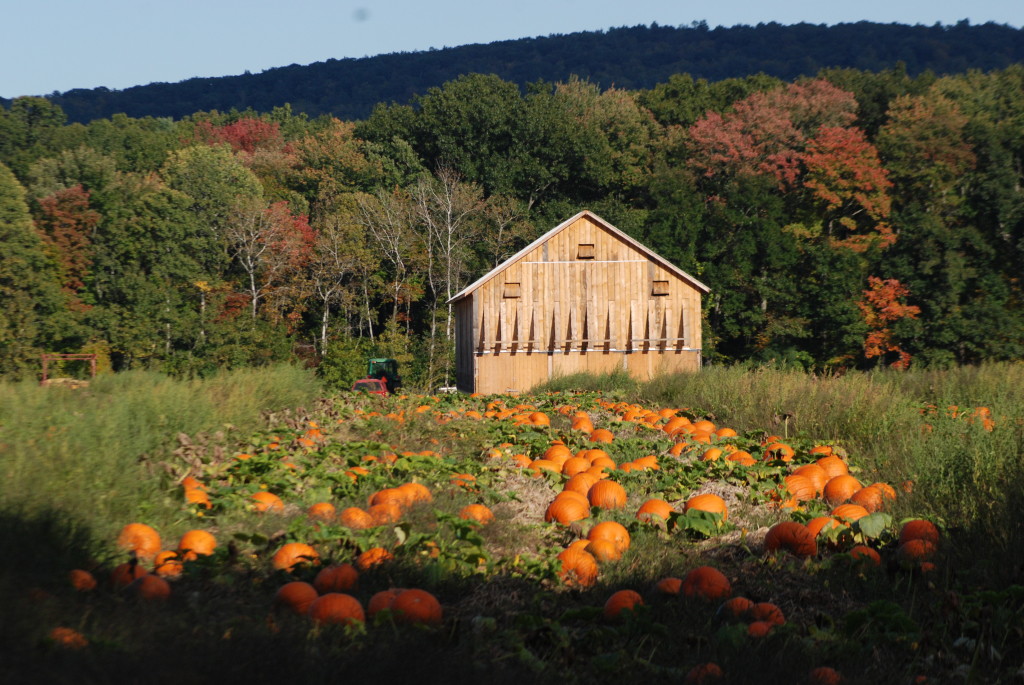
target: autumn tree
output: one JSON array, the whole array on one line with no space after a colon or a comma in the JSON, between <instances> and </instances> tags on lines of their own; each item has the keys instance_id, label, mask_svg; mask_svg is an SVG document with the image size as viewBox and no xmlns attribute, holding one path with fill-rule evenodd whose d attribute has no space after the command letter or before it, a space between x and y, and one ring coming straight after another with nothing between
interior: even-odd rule
<instances>
[{"instance_id":1,"label":"autumn tree","mask_svg":"<svg viewBox=\"0 0 1024 685\"><path fill-rule=\"evenodd\" d=\"M93 260L92 240L101 218L99 213L90 207L89 194L80 184L69 188L59 190L38 200L36 225L61 267L62 275L62 286L67 293L77 295L86 283Z\"/></svg>"},{"instance_id":2,"label":"autumn tree","mask_svg":"<svg viewBox=\"0 0 1024 685\"><path fill-rule=\"evenodd\" d=\"M863 291L863 299L857 302L869 331L863 343L864 356L868 359L890 355L895 355L895 360L889 364L893 368L904 369L909 366L912 357L896 341L891 327L899 321L916 318L920 312L919 307L901 302L909 294L909 290L896 279L884 279L871 276L867 279L869 287Z\"/></svg>"},{"instance_id":3,"label":"autumn tree","mask_svg":"<svg viewBox=\"0 0 1024 685\"><path fill-rule=\"evenodd\" d=\"M299 274L309 259L316 239L305 216L292 214L286 202L277 202L268 206L261 198L241 197L231 205L231 213L225 227L231 255L244 273L251 316L254 322L263 301L269 301L276 316L280 316L287 310L294 312L302 311L302 295Z\"/></svg>"}]
</instances>

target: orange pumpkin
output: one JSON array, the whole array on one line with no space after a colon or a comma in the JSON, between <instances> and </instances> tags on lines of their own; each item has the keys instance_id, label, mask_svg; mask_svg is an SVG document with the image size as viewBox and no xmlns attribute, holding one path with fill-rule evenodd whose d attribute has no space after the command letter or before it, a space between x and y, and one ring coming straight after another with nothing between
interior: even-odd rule
<instances>
[{"instance_id":1,"label":"orange pumpkin","mask_svg":"<svg viewBox=\"0 0 1024 685\"><path fill-rule=\"evenodd\" d=\"M622 551L617 547L615 543L607 539L599 539L595 540L587 540L587 545L584 549L594 557L597 562L602 563L607 563L620 560L622 556Z\"/></svg>"},{"instance_id":2,"label":"orange pumpkin","mask_svg":"<svg viewBox=\"0 0 1024 685\"><path fill-rule=\"evenodd\" d=\"M268 512L278 513L284 511L284 505L281 499L272 493L265 491L260 491L252 495L251 498L254 502L254 507L255 511L263 513Z\"/></svg>"},{"instance_id":3,"label":"orange pumpkin","mask_svg":"<svg viewBox=\"0 0 1024 685\"><path fill-rule=\"evenodd\" d=\"M616 482L611 480L603 480L594 484L590 489L587 494L589 502L594 506L604 509L620 509L626 506L627 500L627 494L623 486Z\"/></svg>"},{"instance_id":4,"label":"orange pumpkin","mask_svg":"<svg viewBox=\"0 0 1024 685\"><path fill-rule=\"evenodd\" d=\"M832 478L827 482L823 490L823 497L827 503L834 506L842 503L848 501L853 494L862 487L855 477L848 475L840 475Z\"/></svg>"},{"instance_id":5,"label":"orange pumpkin","mask_svg":"<svg viewBox=\"0 0 1024 685\"><path fill-rule=\"evenodd\" d=\"M940 534L936 526L930 521L923 519L917 519L905 522L902 526L899 535L899 544L902 545L911 540L919 539L928 541L937 546L940 539Z\"/></svg>"},{"instance_id":6,"label":"orange pumpkin","mask_svg":"<svg viewBox=\"0 0 1024 685\"><path fill-rule=\"evenodd\" d=\"M73 569L68 575L71 586L75 589L81 592L85 592L90 591L96 588L97 582L93 574L88 571L81 569Z\"/></svg>"},{"instance_id":7,"label":"orange pumpkin","mask_svg":"<svg viewBox=\"0 0 1024 685\"><path fill-rule=\"evenodd\" d=\"M876 482L870 486L879 490L882 496L883 500L895 500L897 495L895 489L889 484L882 482Z\"/></svg>"},{"instance_id":8,"label":"orange pumpkin","mask_svg":"<svg viewBox=\"0 0 1024 685\"><path fill-rule=\"evenodd\" d=\"M315 549L309 545L304 543L293 542L284 544L273 556L272 561L273 567L277 570L291 571L301 564L319 565L319 556Z\"/></svg>"},{"instance_id":9,"label":"orange pumpkin","mask_svg":"<svg viewBox=\"0 0 1024 685\"><path fill-rule=\"evenodd\" d=\"M154 574L144 574L129 585L127 589L140 599L151 601L155 600L160 601L165 600L171 595L171 588L169 583L163 578Z\"/></svg>"},{"instance_id":10,"label":"orange pumpkin","mask_svg":"<svg viewBox=\"0 0 1024 685\"><path fill-rule=\"evenodd\" d=\"M351 529L356 530L366 529L376 525L373 517L369 512L357 507L350 507L343 510L339 516L339 522L343 525Z\"/></svg>"},{"instance_id":11,"label":"orange pumpkin","mask_svg":"<svg viewBox=\"0 0 1024 685\"><path fill-rule=\"evenodd\" d=\"M359 570L364 571L384 563L393 559L393 555L387 550L381 547L375 547L369 549L357 556L355 565Z\"/></svg>"},{"instance_id":12,"label":"orange pumpkin","mask_svg":"<svg viewBox=\"0 0 1024 685\"><path fill-rule=\"evenodd\" d=\"M555 499L571 499L580 503L589 509L590 505L589 501L585 495L573 490L564 490L555 495Z\"/></svg>"},{"instance_id":13,"label":"orange pumpkin","mask_svg":"<svg viewBox=\"0 0 1024 685\"><path fill-rule=\"evenodd\" d=\"M88 639L78 631L68 627L61 626L53 628L48 634L47 637L53 645L68 649L76 650L86 648L89 644Z\"/></svg>"},{"instance_id":14,"label":"orange pumpkin","mask_svg":"<svg viewBox=\"0 0 1024 685\"><path fill-rule=\"evenodd\" d=\"M798 557L807 557L817 554L817 547L815 536L802 524L792 521L783 521L770 528L765 538L765 550L770 553L783 548Z\"/></svg>"},{"instance_id":15,"label":"orange pumpkin","mask_svg":"<svg viewBox=\"0 0 1024 685\"><path fill-rule=\"evenodd\" d=\"M607 599L603 608L603 614L606 620L614 621L619 620L623 613L635 611L636 607L643 605L643 600L639 593L625 588L614 593Z\"/></svg>"},{"instance_id":16,"label":"orange pumpkin","mask_svg":"<svg viewBox=\"0 0 1024 685\"><path fill-rule=\"evenodd\" d=\"M850 500L852 504L860 505L870 513L880 511L884 505L882 491L874 486L867 486L859 489L851 495Z\"/></svg>"},{"instance_id":17,"label":"orange pumpkin","mask_svg":"<svg viewBox=\"0 0 1024 685\"><path fill-rule=\"evenodd\" d=\"M529 416L529 421L532 425L543 426L550 426L550 418L543 412L538 411L536 412L532 412Z\"/></svg>"},{"instance_id":18,"label":"orange pumpkin","mask_svg":"<svg viewBox=\"0 0 1024 685\"><path fill-rule=\"evenodd\" d=\"M407 502L412 506L421 503L428 503L432 501L432 495L429 489L425 485L415 482L409 482L398 486L397 489L404 494Z\"/></svg>"},{"instance_id":19,"label":"orange pumpkin","mask_svg":"<svg viewBox=\"0 0 1024 685\"><path fill-rule=\"evenodd\" d=\"M597 563L593 556L584 550L570 547L559 554L557 558L561 563L561 569L558 574L566 585L577 585L581 587L590 587L596 582L598 571Z\"/></svg>"},{"instance_id":20,"label":"orange pumpkin","mask_svg":"<svg viewBox=\"0 0 1024 685\"><path fill-rule=\"evenodd\" d=\"M789 445L779 442L774 442L765 446L764 455L765 461L778 460L786 462L792 461L795 452Z\"/></svg>"},{"instance_id":21,"label":"orange pumpkin","mask_svg":"<svg viewBox=\"0 0 1024 685\"><path fill-rule=\"evenodd\" d=\"M397 500L387 499L371 506L366 510L370 517L374 525L385 525L398 522L402 519L403 509Z\"/></svg>"},{"instance_id":22,"label":"orange pumpkin","mask_svg":"<svg viewBox=\"0 0 1024 685\"><path fill-rule=\"evenodd\" d=\"M565 444L553 444L545 450L541 457L542 458L562 465L567 459L573 456L572 452Z\"/></svg>"},{"instance_id":23,"label":"orange pumpkin","mask_svg":"<svg viewBox=\"0 0 1024 685\"><path fill-rule=\"evenodd\" d=\"M774 626L770 623L766 621L762 621L754 621L748 624L747 633L750 637L761 638L769 634Z\"/></svg>"},{"instance_id":24,"label":"orange pumpkin","mask_svg":"<svg viewBox=\"0 0 1024 685\"><path fill-rule=\"evenodd\" d=\"M584 504L563 492L553 500L546 510L545 517L545 521L550 522L554 521L564 525L590 517L590 508L589 503Z\"/></svg>"},{"instance_id":25,"label":"orange pumpkin","mask_svg":"<svg viewBox=\"0 0 1024 685\"><path fill-rule=\"evenodd\" d=\"M340 592L352 590L356 587L358 581L359 573L353 565L348 563L343 563L326 567L320 570L314 580L313 585L318 592L322 594L330 592Z\"/></svg>"},{"instance_id":26,"label":"orange pumpkin","mask_svg":"<svg viewBox=\"0 0 1024 685\"><path fill-rule=\"evenodd\" d=\"M194 560L200 556L209 556L213 554L217 544L215 536L207 531L198 529L185 532L179 542L178 549L184 561L189 561Z\"/></svg>"},{"instance_id":27,"label":"orange pumpkin","mask_svg":"<svg viewBox=\"0 0 1024 685\"><path fill-rule=\"evenodd\" d=\"M307 517L311 519L326 522L332 521L336 515L336 508L331 502L319 502L310 506L307 512Z\"/></svg>"},{"instance_id":28,"label":"orange pumpkin","mask_svg":"<svg viewBox=\"0 0 1024 685\"><path fill-rule=\"evenodd\" d=\"M528 467L533 471L536 476L539 476L542 470L549 471L555 473L560 473L560 467L557 463L544 459L538 459L531 462Z\"/></svg>"},{"instance_id":29,"label":"orange pumpkin","mask_svg":"<svg viewBox=\"0 0 1024 685\"><path fill-rule=\"evenodd\" d=\"M489 508L482 504L475 503L466 506L461 509L459 513L459 517L465 520L471 520L485 525L494 521L494 514Z\"/></svg>"},{"instance_id":30,"label":"orange pumpkin","mask_svg":"<svg viewBox=\"0 0 1024 685\"><path fill-rule=\"evenodd\" d=\"M319 596L317 591L313 585L302 581L292 581L280 587L275 593L272 604L273 608L277 610L286 610L298 615L305 615L311 603Z\"/></svg>"},{"instance_id":31,"label":"orange pumpkin","mask_svg":"<svg viewBox=\"0 0 1024 685\"><path fill-rule=\"evenodd\" d=\"M666 577L659 580L655 585L655 590L662 595L677 596L681 590L682 584L682 579L675 577Z\"/></svg>"},{"instance_id":32,"label":"orange pumpkin","mask_svg":"<svg viewBox=\"0 0 1024 685\"><path fill-rule=\"evenodd\" d=\"M830 455L819 458L814 463L825 470L830 479L837 476L849 474L849 469L846 463L839 457L834 455Z\"/></svg>"},{"instance_id":33,"label":"orange pumpkin","mask_svg":"<svg viewBox=\"0 0 1024 685\"><path fill-rule=\"evenodd\" d=\"M877 567L881 565L881 559L879 553L872 548L866 545L855 545L849 552L852 558L855 560L870 564Z\"/></svg>"},{"instance_id":34,"label":"orange pumpkin","mask_svg":"<svg viewBox=\"0 0 1024 685\"><path fill-rule=\"evenodd\" d=\"M728 520L728 509L724 500L718 495L711 493L706 493L691 497L684 505L684 511L688 511L692 509L705 512L721 514L723 520Z\"/></svg>"},{"instance_id":35,"label":"orange pumpkin","mask_svg":"<svg viewBox=\"0 0 1024 685\"><path fill-rule=\"evenodd\" d=\"M591 528L588 534L588 539L592 541L604 540L611 541L620 554L625 552L630 546L631 540L628 530L620 523L613 521L604 521L597 524Z\"/></svg>"},{"instance_id":36,"label":"orange pumpkin","mask_svg":"<svg viewBox=\"0 0 1024 685\"><path fill-rule=\"evenodd\" d=\"M601 479L592 473L585 471L584 472L576 474L569 478L563 487L563 491L573 491L577 492L585 497L590 488Z\"/></svg>"},{"instance_id":37,"label":"orange pumpkin","mask_svg":"<svg viewBox=\"0 0 1024 685\"><path fill-rule=\"evenodd\" d=\"M728 579L723 573L711 566L701 566L690 571L683 579L682 590L685 596L691 598L697 598L708 601L726 598L731 594L731 585Z\"/></svg>"},{"instance_id":38,"label":"orange pumpkin","mask_svg":"<svg viewBox=\"0 0 1024 685\"><path fill-rule=\"evenodd\" d=\"M588 459L581 457L571 457L562 464L561 472L565 475L571 477L584 472L591 467L591 463Z\"/></svg>"},{"instance_id":39,"label":"orange pumpkin","mask_svg":"<svg viewBox=\"0 0 1024 685\"><path fill-rule=\"evenodd\" d=\"M792 474L784 478L784 485L785 491L798 501L808 501L814 499L817 493L815 485L808 477L796 474Z\"/></svg>"},{"instance_id":40,"label":"orange pumpkin","mask_svg":"<svg viewBox=\"0 0 1024 685\"><path fill-rule=\"evenodd\" d=\"M401 588L390 588L390 589L377 592L373 595L368 603L367 612L370 617L374 616L380 611L386 609L390 610L396 597L405 590Z\"/></svg>"},{"instance_id":41,"label":"orange pumpkin","mask_svg":"<svg viewBox=\"0 0 1024 685\"><path fill-rule=\"evenodd\" d=\"M586 417L581 417L572 419L571 429L585 432L589 434L595 430L594 426L590 419Z\"/></svg>"},{"instance_id":42,"label":"orange pumpkin","mask_svg":"<svg viewBox=\"0 0 1024 685\"><path fill-rule=\"evenodd\" d=\"M344 593L328 593L318 597L311 602L306 613L316 624L325 625L337 624L345 625L365 622L365 613L362 606L356 598Z\"/></svg>"},{"instance_id":43,"label":"orange pumpkin","mask_svg":"<svg viewBox=\"0 0 1024 685\"><path fill-rule=\"evenodd\" d=\"M155 557L153 573L164 578L175 577L180 576L184 569L183 563L177 550L166 550L161 552Z\"/></svg>"},{"instance_id":44,"label":"orange pumpkin","mask_svg":"<svg viewBox=\"0 0 1024 685\"><path fill-rule=\"evenodd\" d=\"M130 523L123 527L118 535L117 542L118 547L134 553L137 558L143 561L151 561L157 553L161 551L161 539L156 530L146 524L138 523Z\"/></svg>"},{"instance_id":45,"label":"orange pumpkin","mask_svg":"<svg viewBox=\"0 0 1024 685\"><path fill-rule=\"evenodd\" d=\"M422 589L407 589L397 594L389 607L394 613L395 621L400 623L434 625L441 624L443 617L443 610L441 605L434 595Z\"/></svg>"},{"instance_id":46,"label":"orange pumpkin","mask_svg":"<svg viewBox=\"0 0 1024 685\"><path fill-rule=\"evenodd\" d=\"M723 453L723 449L716 447L711 448L703 452L700 458L701 461L716 461L720 458Z\"/></svg>"},{"instance_id":47,"label":"orange pumpkin","mask_svg":"<svg viewBox=\"0 0 1024 685\"><path fill-rule=\"evenodd\" d=\"M724 680L724 671L715 662L705 662L695 666L688 671L683 681L685 685L708 685Z\"/></svg>"},{"instance_id":48,"label":"orange pumpkin","mask_svg":"<svg viewBox=\"0 0 1024 685\"><path fill-rule=\"evenodd\" d=\"M750 453L744 450L737 450L726 456L726 460L728 461L737 463L742 466L754 466L757 462Z\"/></svg>"},{"instance_id":49,"label":"orange pumpkin","mask_svg":"<svg viewBox=\"0 0 1024 685\"><path fill-rule=\"evenodd\" d=\"M668 435L673 436L680 432L684 426L687 426L691 424L690 420L685 417L678 417L678 416L669 419L662 427L662 430Z\"/></svg>"},{"instance_id":50,"label":"orange pumpkin","mask_svg":"<svg viewBox=\"0 0 1024 685\"><path fill-rule=\"evenodd\" d=\"M821 494L825 486L829 479L828 473L820 466L816 464L805 464L793 470L792 475L804 476L811 481L815 489L816 494Z\"/></svg>"},{"instance_id":51,"label":"orange pumpkin","mask_svg":"<svg viewBox=\"0 0 1024 685\"><path fill-rule=\"evenodd\" d=\"M937 549L936 545L929 540L921 538L907 540L907 541L900 544L897 549L897 559L903 566L912 566L920 563L929 561L934 555Z\"/></svg>"},{"instance_id":52,"label":"orange pumpkin","mask_svg":"<svg viewBox=\"0 0 1024 685\"><path fill-rule=\"evenodd\" d=\"M110 578L111 584L116 588L121 588L126 587L139 578L147 574L145 569L134 560L118 565L111 571Z\"/></svg>"},{"instance_id":53,"label":"orange pumpkin","mask_svg":"<svg viewBox=\"0 0 1024 685\"><path fill-rule=\"evenodd\" d=\"M856 504L848 503L837 506L831 512L831 516L842 521L851 522L858 520L870 514L865 508Z\"/></svg>"},{"instance_id":54,"label":"orange pumpkin","mask_svg":"<svg viewBox=\"0 0 1024 685\"><path fill-rule=\"evenodd\" d=\"M843 681L841 674L833 668L825 666L821 666L812 669L808 674L807 681L809 685L840 685Z\"/></svg>"},{"instance_id":55,"label":"orange pumpkin","mask_svg":"<svg viewBox=\"0 0 1024 685\"><path fill-rule=\"evenodd\" d=\"M590 442L605 443L611 443L614 439L614 435L611 431L601 428L595 430L590 434L589 439Z\"/></svg>"},{"instance_id":56,"label":"orange pumpkin","mask_svg":"<svg viewBox=\"0 0 1024 685\"><path fill-rule=\"evenodd\" d=\"M750 620L757 621L764 621L774 626L780 626L785 624L785 618L783 613L777 605L769 602L760 602L755 604L748 610L747 615Z\"/></svg>"},{"instance_id":57,"label":"orange pumpkin","mask_svg":"<svg viewBox=\"0 0 1024 685\"><path fill-rule=\"evenodd\" d=\"M714 432L716 428L715 424L709 420L703 418L703 420L694 421L692 425L695 431L710 433Z\"/></svg>"},{"instance_id":58,"label":"orange pumpkin","mask_svg":"<svg viewBox=\"0 0 1024 685\"><path fill-rule=\"evenodd\" d=\"M666 522L674 511L670 504L664 500L656 498L652 498L644 502L638 510L636 514L636 518L641 521L651 522L653 517L657 517Z\"/></svg>"},{"instance_id":59,"label":"orange pumpkin","mask_svg":"<svg viewBox=\"0 0 1024 685\"><path fill-rule=\"evenodd\" d=\"M823 530L827 530L846 527L838 520L831 516L823 516L812 519L807 522L806 526L813 536L817 538Z\"/></svg>"},{"instance_id":60,"label":"orange pumpkin","mask_svg":"<svg viewBox=\"0 0 1024 685\"><path fill-rule=\"evenodd\" d=\"M400 510L407 508L411 501L409 490L404 491L396 487L394 488L385 488L371 494L366 505L368 510L374 506L389 503L393 503L398 506Z\"/></svg>"},{"instance_id":61,"label":"orange pumpkin","mask_svg":"<svg viewBox=\"0 0 1024 685\"><path fill-rule=\"evenodd\" d=\"M724 601L719 607L716 614L721 618L727 620L737 620L745 618L750 610L755 605L752 601L744 597L734 597Z\"/></svg>"}]
</instances>

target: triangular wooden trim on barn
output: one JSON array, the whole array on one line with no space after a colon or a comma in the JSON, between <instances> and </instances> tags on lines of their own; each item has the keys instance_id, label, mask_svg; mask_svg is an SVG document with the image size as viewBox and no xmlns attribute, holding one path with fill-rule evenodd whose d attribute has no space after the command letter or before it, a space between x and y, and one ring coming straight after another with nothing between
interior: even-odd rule
<instances>
[{"instance_id":1,"label":"triangular wooden trim on barn","mask_svg":"<svg viewBox=\"0 0 1024 685\"><path fill-rule=\"evenodd\" d=\"M583 210L550 230L468 286L448 300L449 305L470 294L506 268L509 264L513 263L581 218L586 217L614 235L693 286L705 294L710 292L711 288L665 259L653 251L589 210Z\"/></svg>"}]
</instances>

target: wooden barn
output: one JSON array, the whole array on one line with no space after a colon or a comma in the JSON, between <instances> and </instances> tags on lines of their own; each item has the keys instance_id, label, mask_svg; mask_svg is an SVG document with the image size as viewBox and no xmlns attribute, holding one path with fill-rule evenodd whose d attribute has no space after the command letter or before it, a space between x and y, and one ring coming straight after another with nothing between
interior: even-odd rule
<instances>
[{"instance_id":1,"label":"wooden barn","mask_svg":"<svg viewBox=\"0 0 1024 685\"><path fill-rule=\"evenodd\" d=\"M619 368L640 379L648 379L662 372L697 371L701 364L701 298L710 288L591 212L583 211L557 226L450 299L455 315L456 347L456 381L459 391L487 393L519 393L554 377L579 372L607 373Z\"/></svg>"}]
</instances>

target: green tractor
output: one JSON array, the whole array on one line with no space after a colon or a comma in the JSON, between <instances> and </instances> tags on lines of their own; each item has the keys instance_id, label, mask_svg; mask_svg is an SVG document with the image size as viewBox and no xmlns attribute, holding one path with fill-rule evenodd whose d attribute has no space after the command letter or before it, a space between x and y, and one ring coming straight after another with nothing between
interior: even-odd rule
<instances>
[{"instance_id":1,"label":"green tractor","mask_svg":"<svg viewBox=\"0 0 1024 685\"><path fill-rule=\"evenodd\" d=\"M383 382L385 389L388 393L394 393L397 389L401 387L401 378L398 371L398 363L395 359L385 358L370 358L368 361L368 368L366 377L356 382L357 385L371 379L375 379Z\"/></svg>"}]
</instances>

